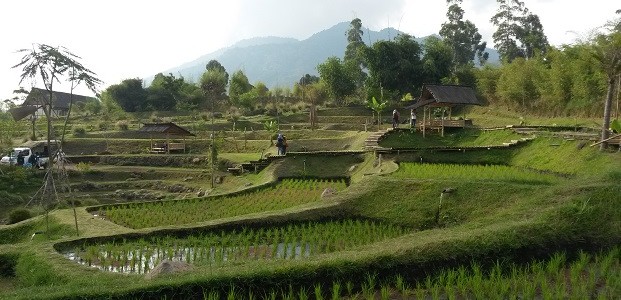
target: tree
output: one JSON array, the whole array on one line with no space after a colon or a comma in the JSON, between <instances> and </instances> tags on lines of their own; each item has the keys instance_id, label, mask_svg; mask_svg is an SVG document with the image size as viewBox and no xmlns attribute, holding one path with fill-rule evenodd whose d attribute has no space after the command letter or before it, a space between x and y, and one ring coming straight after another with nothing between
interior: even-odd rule
<instances>
[{"instance_id":1,"label":"tree","mask_svg":"<svg viewBox=\"0 0 621 300\"><path fill-rule=\"evenodd\" d=\"M350 23L350 28L347 32L347 44L343 62L346 70L354 80L357 89L361 89L366 78L366 73L362 70L364 66L364 59L363 52L367 45L361 40L364 33L362 30L362 22L359 18L355 18Z\"/></svg>"},{"instance_id":2,"label":"tree","mask_svg":"<svg viewBox=\"0 0 621 300\"><path fill-rule=\"evenodd\" d=\"M229 85L229 98L232 104L236 106L241 106L240 100L240 96L250 91L253 87L249 82L247 77L242 70L238 70L232 74Z\"/></svg>"},{"instance_id":3,"label":"tree","mask_svg":"<svg viewBox=\"0 0 621 300\"><path fill-rule=\"evenodd\" d=\"M131 112L142 111L147 108L147 91L143 87L143 81L139 78L134 78L132 79L125 79L119 84L109 86L105 91L111 98L118 105L126 112Z\"/></svg>"},{"instance_id":4,"label":"tree","mask_svg":"<svg viewBox=\"0 0 621 300\"><path fill-rule=\"evenodd\" d=\"M328 58L325 62L316 67L320 74L320 78L326 83L330 94L336 104L344 104L344 98L354 93L356 86L354 80L349 72L347 72L345 67L339 58L333 56Z\"/></svg>"},{"instance_id":5,"label":"tree","mask_svg":"<svg viewBox=\"0 0 621 300\"><path fill-rule=\"evenodd\" d=\"M220 71L224 73L227 84L229 80L229 75L224 67L216 60L210 60L206 66L206 70L209 71Z\"/></svg>"},{"instance_id":6,"label":"tree","mask_svg":"<svg viewBox=\"0 0 621 300\"><path fill-rule=\"evenodd\" d=\"M482 66L487 61L489 54L485 52L486 42L481 42L482 37L478 31L477 27L469 20L463 20L464 13L463 9L458 5L462 3L462 0L447 0L448 8L447 15L448 21L442 24L439 34L443 37L445 42L450 46L453 52L453 63L455 67L461 66L471 63L476 57Z\"/></svg>"},{"instance_id":7,"label":"tree","mask_svg":"<svg viewBox=\"0 0 621 300\"><path fill-rule=\"evenodd\" d=\"M522 1L516 0L497 0L499 7L497 12L490 20L497 28L493 35L494 42L502 60L509 62L519 57L523 57L527 59L532 58L538 53L545 53L549 45L538 16L529 12Z\"/></svg>"},{"instance_id":8,"label":"tree","mask_svg":"<svg viewBox=\"0 0 621 300\"><path fill-rule=\"evenodd\" d=\"M215 138L215 129L214 122L215 116L216 102L223 98L226 91L226 87L228 82L228 74L220 68L213 67L204 72L200 80L199 85L205 96L211 103L211 111L212 115L211 120L212 125L211 142L211 153L217 153ZM212 158L211 165L211 187L213 188L215 184L215 167L216 161Z\"/></svg>"},{"instance_id":9,"label":"tree","mask_svg":"<svg viewBox=\"0 0 621 300\"><path fill-rule=\"evenodd\" d=\"M365 49L365 61L369 70L368 86L369 90L369 94L384 94L387 99L397 99L408 93L417 94L419 87L423 85L424 76L423 65L421 59L421 47L409 34L399 35L395 41L380 41L375 43L370 47Z\"/></svg>"},{"instance_id":10,"label":"tree","mask_svg":"<svg viewBox=\"0 0 621 300\"><path fill-rule=\"evenodd\" d=\"M453 51L450 46L444 41L436 37L430 36L425 40L424 49L424 55L422 61L424 73L424 83L439 83L443 78L450 77L453 67Z\"/></svg>"},{"instance_id":11,"label":"tree","mask_svg":"<svg viewBox=\"0 0 621 300\"><path fill-rule=\"evenodd\" d=\"M166 76L161 73L157 73L150 85L146 90L147 94L146 105L158 110L171 110L175 108L179 102L183 101L181 92L182 88L185 83L183 77L177 78L170 73Z\"/></svg>"},{"instance_id":12,"label":"tree","mask_svg":"<svg viewBox=\"0 0 621 300\"><path fill-rule=\"evenodd\" d=\"M216 102L222 99L225 95L228 75L224 72L216 69L212 69L207 71L203 73L200 80L199 85L201 89L208 99L213 100L212 102ZM213 107L216 105L212 105L212 109Z\"/></svg>"},{"instance_id":13,"label":"tree","mask_svg":"<svg viewBox=\"0 0 621 300\"><path fill-rule=\"evenodd\" d=\"M301 90L302 94L302 100L304 101L309 100L309 121L311 129L315 129L317 122L316 103L318 96L318 90L314 85L318 84L320 80L318 77L305 74L299 81L298 85Z\"/></svg>"},{"instance_id":14,"label":"tree","mask_svg":"<svg viewBox=\"0 0 621 300\"><path fill-rule=\"evenodd\" d=\"M489 20L498 28L493 34L493 40L502 60L509 62L518 57L524 57L517 42L517 38L519 34L520 20L521 16L525 13L526 9L523 2L516 0L497 0L499 7L497 13Z\"/></svg>"},{"instance_id":15,"label":"tree","mask_svg":"<svg viewBox=\"0 0 621 300\"><path fill-rule=\"evenodd\" d=\"M606 140L609 136L609 132L610 124L613 93L617 77L621 72L621 31L615 26L612 33L608 34L600 34L595 37L593 41L593 57L599 62L602 69L607 76L608 87L605 102L603 123L601 137L602 141ZM604 150L607 146L607 142L603 142L600 145L600 150Z\"/></svg>"},{"instance_id":16,"label":"tree","mask_svg":"<svg viewBox=\"0 0 621 300\"><path fill-rule=\"evenodd\" d=\"M543 27L538 16L529 12L525 17L521 18L521 25L518 29L518 39L522 45L522 52L525 58L529 59L534 57L540 53L546 53L549 44L546 36L544 33Z\"/></svg>"},{"instance_id":17,"label":"tree","mask_svg":"<svg viewBox=\"0 0 621 300\"><path fill-rule=\"evenodd\" d=\"M52 151L51 137L53 133L51 120L52 118L54 83L59 82L61 77L66 77L71 84L71 97L69 111L71 110L73 91L78 84L83 83L92 91L96 92L98 85L102 82L96 76L96 74L84 66L79 61L80 57L72 53L66 48L61 46L57 47L53 47L45 44L33 44L32 49L22 49L17 51L24 54L20 62L11 68L21 68L22 72L20 76L20 84L26 79L36 80L39 76L48 94L48 98L44 98L42 105L47 119L47 146L51 155L48 164L48 170L45 176L42 197L42 201L46 214L46 228L49 233L49 226L48 217L51 206L51 201L56 189L55 186L53 173L54 157L58 157L61 162L63 158L60 154L62 150L62 141L59 149ZM63 133L63 138L67 126L68 116L66 118ZM74 207L74 215L77 229L77 216Z\"/></svg>"}]
</instances>

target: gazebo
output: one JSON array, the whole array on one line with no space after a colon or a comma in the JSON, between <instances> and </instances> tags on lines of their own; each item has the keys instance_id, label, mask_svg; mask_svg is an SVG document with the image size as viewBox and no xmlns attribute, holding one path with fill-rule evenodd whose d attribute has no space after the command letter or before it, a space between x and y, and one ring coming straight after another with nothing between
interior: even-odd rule
<instances>
[{"instance_id":1,"label":"gazebo","mask_svg":"<svg viewBox=\"0 0 621 300\"><path fill-rule=\"evenodd\" d=\"M423 121L418 125L421 127L424 137L427 128L441 131L441 135L444 136L444 127L459 128L463 128L472 124L471 120L459 119L461 120L451 120L452 107L459 105L482 105L482 103L477 99L473 88L468 86L452 85L443 85L425 84L423 86L420 98L413 104L405 108L408 109L417 109L423 106ZM440 108L448 109L448 119L444 119L444 110L441 118L432 118L432 108Z\"/></svg>"},{"instance_id":2,"label":"gazebo","mask_svg":"<svg viewBox=\"0 0 621 300\"><path fill-rule=\"evenodd\" d=\"M195 136L194 134L183 128L171 122L167 123L146 123L137 131L141 132L148 133L150 137L151 144L150 151L152 153L163 153L170 154L170 150L181 150L185 154L185 137L190 136ZM161 137L159 138L165 137L165 143L154 143L153 140L154 136ZM178 142L170 143L171 136L176 139L183 138L183 142Z\"/></svg>"}]
</instances>

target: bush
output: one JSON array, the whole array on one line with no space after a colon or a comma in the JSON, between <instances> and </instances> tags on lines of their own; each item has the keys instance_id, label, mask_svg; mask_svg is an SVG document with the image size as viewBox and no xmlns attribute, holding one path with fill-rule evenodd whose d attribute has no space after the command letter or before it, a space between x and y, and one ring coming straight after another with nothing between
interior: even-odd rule
<instances>
[{"instance_id":1,"label":"bush","mask_svg":"<svg viewBox=\"0 0 621 300\"><path fill-rule=\"evenodd\" d=\"M14 210L9 214L9 219L8 224L14 224L30 218L32 217L32 213L27 209L23 208L19 208Z\"/></svg>"},{"instance_id":2,"label":"bush","mask_svg":"<svg viewBox=\"0 0 621 300\"><path fill-rule=\"evenodd\" d=\"M108 124L105 122L100 122L99 124L98 122L98 127L99 131L104 131L108 130Z\"/></svg>"},{"instance_id":3,"label":"bush","mask_svg":"<svg viewBox=\"0 0 621 300\"><path fill-rule=\"evenodd\" d=\"M116 122L116 127L120 130L125 131L129 130L129 125L127 121L123 120Z\"/></svg>"},{"instance_id":4,"label":"bush","mask_svg":"<svg viewBox=\"0 0 621 300\"><path fill-rule=\"evenodd\" d=\"M88 163L82 162L81 162L76 165L76 169L80 172L84 173L88 173L91 169L91 167Z\"/></svg>"},{"instance_id":5,"label":"bush","mask_svg":"<svg viewBox=\"0 0 621 300\"><path fill-rule=\"evenodd\" d=\"M79 137L81 137L85 136L86 132L86 129L83 127L75 127L74 126L73 131L74 136Z\"/></svg>"}]
</instances>

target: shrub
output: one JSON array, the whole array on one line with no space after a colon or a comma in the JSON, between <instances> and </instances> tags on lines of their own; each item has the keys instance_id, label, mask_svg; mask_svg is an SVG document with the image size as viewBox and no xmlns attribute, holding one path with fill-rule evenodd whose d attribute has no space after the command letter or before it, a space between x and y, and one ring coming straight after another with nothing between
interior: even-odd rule
<instances>
[{"instance_id":1,"label":"shrub","mask_svg":"<svg viewBox=\"0 0 621 300\"><path fill-rule=\"evenodd\" d=\"M75 127L74 126L73 131L74 136L79 137L81 137L85 136L86 132L86 129L83 127Z\"/></svg>"},{"instance_id":2,"label":"shrub","mask_svg":"<svg viewBox=\"0 0 621 300\"><path fill-rule=\"evenodd\" d=\"M104 131L108 130L108 124L105 122L100 122L99 124L98 122L98 127L99 131Z\"/></svg>"},{"instance_id":3,"label":"shrub","mask_svg":"<svg viewBox=\"0 0 621 300\"><path fill-rule=\"evenodd\" d=\"M8 223L10 224L14 224L30 218L32 217L32 213L27 209L23 208L19 208L14 210L9 214L9 219Z\"/></svg>"},{"instance_id":4,"label":"shrub","mask_svg":"<svg viewBox=\"0 0 621 300\"><path fill-rule=\"evenodd\" d=\"M89 164L84 162L81 162L77 164L76 167L77 170L84 173L88 173L91 169L90 165Z\"/></svg>"},{"instance_id":5,"label":"shrub","mask_svg":"<svg viewBox=\"0 0 621 300\"><path fill-rule=\"evenodd\" d=\"M127 121L123 120L116 122L116 127L120 130L125 131L129 130L129 125Z\"/></svg>"}]
</instances>

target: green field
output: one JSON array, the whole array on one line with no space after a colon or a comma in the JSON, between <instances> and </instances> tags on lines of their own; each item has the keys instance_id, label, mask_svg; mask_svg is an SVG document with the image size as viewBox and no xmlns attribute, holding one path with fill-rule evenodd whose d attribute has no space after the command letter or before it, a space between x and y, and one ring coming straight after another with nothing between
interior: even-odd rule
<instances>
[{"instance_id":1,"label":"green field","mask_svg":"<svg viewBox=\"0 0 621 300\"><path fill-rule=\"evenodd\" d=\"M380 141L383 155L362 149L369 131L330 129L357 125L372 114L366 107L322 109L321 130L305 129L306 114L287 115L287 134L291 139L290 155L273 158L267 167L232 176L226 168L276 152L269 140L272 133L257 129L232 132L232 123L219 118L219 162L211 169L207 124L193 117L172 113L169 117L198 130L198 137L188 142L189 154L153 155L144 153L150 141L122 131L89 132L86 136L67 140L70 163L67 185L58 185L58 200L46 220L39 197L27 207L33 216L15 224L0 225L0 299L202 299L613 299L621 296L621 160L616 148L601 152L590 141L570 138L550 127L525 135L508 128L489 130L474 128L427 134L405 131L391 132ZM44 172L2 167L7 197L0 205L0 218L7 223L16 208L24 208L42 182ZM478 109L467 112L479 127L499 127L525 121L529 124L590 126L593 120L520 118L516 113ZM176 273L156 273L164 260L184 264ZM257 117L236 123L253 127L265 120ZM70 203L77 204L75 215Z\"/></svg>"}]
</instances>

